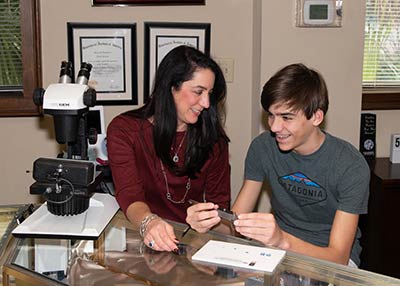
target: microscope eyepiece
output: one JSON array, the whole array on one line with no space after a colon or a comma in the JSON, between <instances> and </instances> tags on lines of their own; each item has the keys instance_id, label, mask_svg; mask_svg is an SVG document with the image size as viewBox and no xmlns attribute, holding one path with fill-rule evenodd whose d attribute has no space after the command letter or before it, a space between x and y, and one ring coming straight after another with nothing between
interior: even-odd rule
<instances>
[{"instance_id":1,"label":"microscope eyepiece","mask_svg":"<svg viewBox=\"0 0 400 286\"><path fill-rule=\"evenodd\" d=\"M82 62L81 65L77 78L76 83L78 84L82 84L87 85L89 77L90 77L90 73L92 68L92 66L90 63Z\"/></svg>"},{"instance_id":2,"label":"microscope eyepiece","mask_svg":"<svg viewBox=\"0 0 400 286\"><path fill-rule=\"evenodd\" d=\"M59 79L59 83L71 83L72 81L73 75L72 66L72 62L62 61L61 66Z\"/></svg>"}]
</instances>

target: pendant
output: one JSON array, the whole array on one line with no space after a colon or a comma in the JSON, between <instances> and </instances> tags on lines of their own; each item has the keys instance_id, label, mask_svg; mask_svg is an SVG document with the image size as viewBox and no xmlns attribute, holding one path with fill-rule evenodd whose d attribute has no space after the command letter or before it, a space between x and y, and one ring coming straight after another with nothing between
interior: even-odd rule
<instances>
[{"instance_id":1,"label":"pendant","mask_svg":"<svg viewBox=\"0 0 400 286\"><path fill-rule=\"evenodd\" d=\"M172 159L174 163L175 161L175 163L179 162L179 158L177 154L175 154Z\"/></svg>"}]
</instances>

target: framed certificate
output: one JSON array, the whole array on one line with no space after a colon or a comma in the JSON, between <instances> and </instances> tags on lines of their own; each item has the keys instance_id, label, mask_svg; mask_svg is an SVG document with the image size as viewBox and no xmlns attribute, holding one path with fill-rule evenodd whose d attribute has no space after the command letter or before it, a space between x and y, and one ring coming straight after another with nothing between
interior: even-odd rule
<instances>
[{"instance_id":1,"label":"framed certificate","mask_svg":"<svg viewBox=\"0 0 400 286\"><path fill-rule=\"evenodd\" d=\"M76 23L67 23L68 39L68 53L69 61L72 62L75 77L78 73L82 62L91 63L92 67L89 80L88 85L96 90L97 96L97 105L121 105L138 104L137 89L137 67L136 44L136 25L132 24Z\"/></svg>"},{"instance_id":2,"label":"framed certificate","mask_svg":"<svg viewBox=\"0 0 400 286\"><path fill-rule=\"evenodd\" d=\"M210 36L211 24L207 23L171 23L149 22L145 22L144 25L145 40L144 59L144 100L146 101L150 94L153 84L154 77L158 66L166 54L174 48L181 45L186 45L191 46L209 55L210 49Z\"/></svg>"}]
</instances>

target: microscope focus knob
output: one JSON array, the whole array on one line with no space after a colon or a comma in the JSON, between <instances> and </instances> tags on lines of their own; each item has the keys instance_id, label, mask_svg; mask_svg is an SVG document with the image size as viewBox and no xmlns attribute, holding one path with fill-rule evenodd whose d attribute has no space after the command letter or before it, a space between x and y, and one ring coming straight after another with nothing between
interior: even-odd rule
<instances>
[{"instance_id":1,"label":"microscope focus knob","mask_svg":"<svg viewBox=\"0 0 400 286\"><path fill-rule=\"evenodd\" d=\"M34 104L38 106L42 106L43 105L43 101L45 90L42 88L35 88L33 92L33 100Z\"/></svg>"},{"instance_id":2,"label":"microscope focus knob","mask_svg":"<svg viewBox=\"0 0 400 286\"><path fill-rule=\"evenodd\" d=\"M86 106L91 107L95 106L96 104L96 91L94 89L90 88L84 92L83 101Z\"/></svg>"}]
</instances>

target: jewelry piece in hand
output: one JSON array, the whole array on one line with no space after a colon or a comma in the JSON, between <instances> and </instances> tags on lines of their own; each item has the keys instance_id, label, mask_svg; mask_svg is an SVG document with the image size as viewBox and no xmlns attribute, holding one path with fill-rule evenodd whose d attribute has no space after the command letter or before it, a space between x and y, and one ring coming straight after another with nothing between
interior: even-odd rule
<instances>
[{"instance_id":1,"label":"jewelry piece in hand","mask_svg":"<svg viewBox=\"0 0 400 286\"><path fill-rule=\"evenodd\" d=\"M151 248L153 248L155 244L155 241L153 240L149 242L148 246Z\"/></svg>"}]
</instances>

